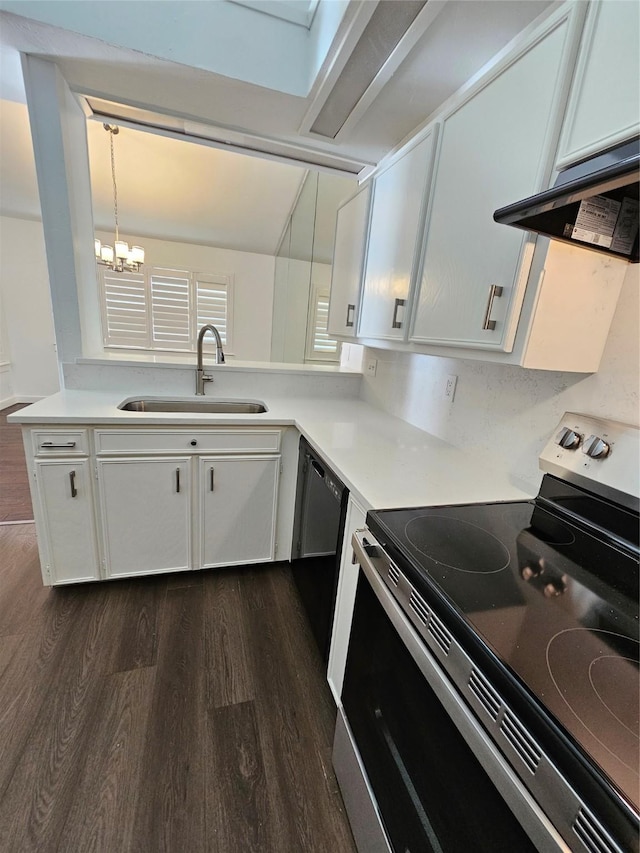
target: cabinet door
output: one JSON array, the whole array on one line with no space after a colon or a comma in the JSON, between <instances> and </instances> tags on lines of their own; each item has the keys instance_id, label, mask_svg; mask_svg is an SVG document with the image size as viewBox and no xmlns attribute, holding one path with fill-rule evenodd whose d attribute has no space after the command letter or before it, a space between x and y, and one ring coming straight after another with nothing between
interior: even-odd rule
<instances>
[{"instance_id":1,"label":"cabinet door","mask_svg":"<svg viewBox=\"0 0 640 853\"><path fill-rule=\"evenodd\" d=\"M421 244L424 210L433 156L435 127L419 144L412 148L375 179L374 185L366 264L358 336L365 337L405 340L409 316L409 299L414 276L416 256Z\"/></svg>"},{"instance_id":2,"label":"cabinet door","mask_svg":"<svg viewBox=\"0 0 640 853\"><path fill-rule=\"evenodd\" d=\"M328 333L344 337L355 337L363 267L369 211L370 187L368 185L338 210L337 217L331 283L330 303L328 321Z\"/></svg>"},{"instance_id":3,"label":"cabinet door","mask_svg":"<svg viewBox=\"0 0 640 853\"><path fill-rule=\"evenodd\" d=\"M150 459L130 458L98 459L98 475L103 542L107 577L139 575L189 569L191 565L190 557L191 525L191 495L190 460L184 457Z\"/></svg>"},{"instance_id":4,"label":"cabinet door","mask_svg":"<svg viewBox=\"0 0 640 853\"><path fill-rule=\"evenodd\" d=\"M424 256L411 340L416 342L493 349L511 349L515 327L508 323L510 310L519 310L523 291L518 276L526 233L493 222L494 209L542 189L547 184L551 145L557 133L557 117L563 94L563 59L573 27L566 15L493 77L479 91L444 119L425 239Z\"/></svg>"},{"instance_id":5,"label":"cabinet door","mask_svg":"<svg viewBox=\"0 0 640 853\"><path fill-rule=\"evenodd\" d=\"M221 457L212 456L199 459L201 566L208 567L260 562L273 560L275 551L275 530L278 480L280 456L255 456Z\"/></svg>"},{"instance_id":6,"label":"cabinet door","mask_svg":"<svg viewBox=\"0 0 640 853\"><path fill-rule=\"evenodd\" d=\"M563 166L579 161L637 135L640 129L640 4L631 0L606 1L590 4L564 126L559 165Z\"/></svg>"},{"instance_id":7,"label":"cabinet door","mask_svg":"<svg viewBox=\"0 0 640 853\"><path fill-rule=\"evenodd\" d=\"M41 553L44 557L43 576L45 583L59 583L97 580L100 576L96 533L91 490L91 469L89 461L85 460L36 461L35 465L39 516L38 533L44 540L41 544Z\"/></svg>"}]
</instances>

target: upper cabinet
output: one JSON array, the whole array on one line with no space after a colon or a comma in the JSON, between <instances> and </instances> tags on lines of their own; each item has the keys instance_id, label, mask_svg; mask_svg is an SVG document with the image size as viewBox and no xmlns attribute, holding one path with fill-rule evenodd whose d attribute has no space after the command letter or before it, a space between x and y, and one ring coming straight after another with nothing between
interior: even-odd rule
<instances>
[{"instance_id":1,"label":"upper cabinet","mask_svg":"<svg viewBox=\"0 0 640 853\"><path fill-rule=\"evenodd\" d=\"M559 165L563 167L583 159L635 136L640 132L640 4L632 0L601 0L590 5L582 40L561 141Z\"/></svg>"},{"instance_id":2,"label":"upper cabinet","mask_svg":"<svg viewBox=\"0 0 640 853\"><path fill-rule=\"evenodd\" d=\"M369 216L370 187L368 183L351 199L339 208L337 215L331 283L331 293L328 320L328 333L343 338L353 338L356 334L363 266Z\"/></svg>"},{"instance_id":3,"label":"upper cabinet","mask_svg":"<svg viewBox=\"0 0 640 853\"><path fill-rule=\"evenodd\" d=\"M497 66L474 90L443 117L424 247L424 253L411 340L419 343L509 351L512 347L517 319L531 256L524 248L533 239L525 232L494 223L493 210L511 201L534 193L548 186L566 93L567 61L575 35L573 17L577 8L572 7L559 16L554 16L532 40Z\"/></svg>"},{"instance_id":4,"label":"upper cabinet","mask_svg":"<svg viewBox=\"0 0 640 853\"><path fill-rule=\"evenodd\" d=\"M509 45L488 67L446 102L423 129L375 175L358 336L362 342L385 348L516 364L535 369L590 372L597 371L628 264L624 260L549 241L534 234L493 222L494 210L547 189L554 181L559 148L569 160L611 144L638 130L638 3L607 0L601 3L570 2L550 10ZM338 321L331 330L337 337L353 337L353 326L344 329L344 318L354 323L357 299L341 290L331 293L331 306ZM360 258L361 230L353 231L337 254L334 283L346 280L357 293L358 273L340 277L345 254Z\"/></svg>"},{"instance_id":5,"label":"upper cabinet","mask_svg":"<svg viewBox=\"0 0 640 853\"><path fill-rule=\"evenodd\" d=\"M408 322L410 315L410 298L420 247L437 127L432 126L418 143L406 150L378 175L374 182L368 244L365 268L362 305L358 333L359 337L406 340Z\"/></svg>"}]
</instances>

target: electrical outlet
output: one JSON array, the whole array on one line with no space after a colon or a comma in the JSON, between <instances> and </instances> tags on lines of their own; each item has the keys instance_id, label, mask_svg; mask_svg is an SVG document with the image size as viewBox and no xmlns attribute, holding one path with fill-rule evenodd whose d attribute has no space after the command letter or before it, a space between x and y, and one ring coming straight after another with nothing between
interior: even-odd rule
<instances>
[{"instance_id":1,"label":"electrical outlet","mask_svg":"<svg viewBox=\"0 0 640 853\"><path fill-rule=\"evenodd\" d=\"M448 375L445 381L444 396L449 402L453 402L455 394L457 382L457 375Z\"/></svg>"},{"instance_id":2,"label":"electrical outlet","mask_svg":"<svg viewBox=\"0 0 640 853\"><path fill-rule=\"evenodd\" d=\"M377 359L373 358L369 358L366 363L366 375L372 376L376 376L377 364Z\"/></svg>"}]
</instances>

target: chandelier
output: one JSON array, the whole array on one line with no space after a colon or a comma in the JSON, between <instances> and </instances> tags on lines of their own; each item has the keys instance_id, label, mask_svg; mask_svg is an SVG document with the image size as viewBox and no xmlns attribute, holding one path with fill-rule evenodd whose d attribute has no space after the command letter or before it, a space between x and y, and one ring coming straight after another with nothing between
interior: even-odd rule
<instances>
[{"instance_id":1,"label":"chandelier","mask_svg":"<svg viewBox=\"0 0 640 853\"><path fill-rule=\"evenodd\" d=\"M94 239L96 261L100 264L107 266L115 272L138 271L144 262L145 256L144 248L137 246L129 247L128 243L119 239L118 207L114 147L114 136L119 133L119 127L104 123L103 127L110 135L111 167L113 190L115 228L115 239L114 246L102 245L99 239Z\"/></svg>"}]
</instances>

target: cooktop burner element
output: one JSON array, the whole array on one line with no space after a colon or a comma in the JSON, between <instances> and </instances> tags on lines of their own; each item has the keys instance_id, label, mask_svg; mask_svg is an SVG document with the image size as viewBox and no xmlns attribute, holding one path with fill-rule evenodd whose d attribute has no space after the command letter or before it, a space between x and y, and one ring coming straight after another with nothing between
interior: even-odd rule
<instances>
[{"instance_id":1,"label":"cooktop burner element","mask_svg":"<svg viewBox=\"0 0 640 853\"><path fill-rule=\"evenodd\" d=\"M620 763L615 776L631 798L638 806L638 768L640 764L639 714L640 700L636 689L639 660L638 656L639 642L616 632L582 628L571 628L558 632L547 644L546 656L548 669L558 694L577 721L597 743L592 751L604 750L610 755L599 760L609 763L614 760Z\"/></svg>"},{"instance_id":2,"label":"cooktop burner element","mask_svg":"<svg viewBox=\"0 0 640 853\"><path fill-rule=\"evenodd\" d=\"M510 555L508 549L495 535L472 522L443 515L419 515L410 520L405 526L405 535L416 550L438 565L464 572L490 574L503 571L510 565Z\"/></svg>"}]
</instances>

